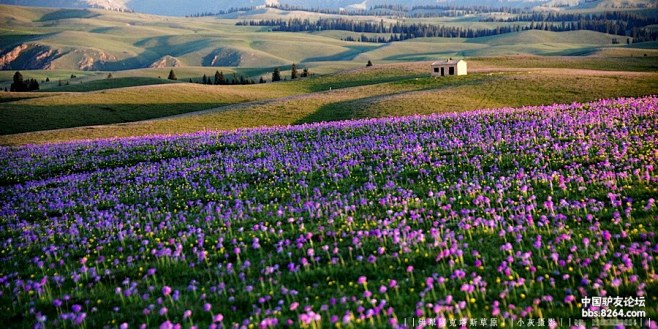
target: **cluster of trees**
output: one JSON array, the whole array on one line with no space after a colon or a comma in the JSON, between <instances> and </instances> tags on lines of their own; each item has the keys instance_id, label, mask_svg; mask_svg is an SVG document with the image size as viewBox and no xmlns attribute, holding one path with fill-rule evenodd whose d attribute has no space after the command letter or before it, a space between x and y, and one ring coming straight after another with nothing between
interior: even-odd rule
<instances>
[{"instance_id":1,"label":"cluster of trees","mask_svg":"<svg viewBox=\"0 0 658 329\"><path fill-rule=\"evenodd\" d=\"M197 83L208 85L248 85L257 83L254 79L233 73L228 77L221 71L217 70L213 76L204 75ZM303 68L301 72L299 72L297 65L293 63L291 68L290 77L292 79L302 78L311 76L312 74L307 68ZM274 82L282 80L281 72L279 68L274 68L272 75L272 81ZM171 69L168 76L168 80L178 80L178 79L173 69ZM258 83L266 83L266 80L261 76ZM194 82L190 77L189 82L192 83Z\"/></svg>"},{"instance_id":2,"label":"cluster of trees","mask_svg":"<svg viewBox=\"0 0 658 329\"><path fill-rule=\"evenodd\" d=\"M354 41L383 43L399 41L421 37L464 37L469 38L494 35L522 30L520 26L515 27L500 27L492 29L477 29L458 27L449 27L441 25L421 24L404 24L400 22L393 24L385 24L383 20L379 22L359 21L341 18L321 18L316 21L295 18L287 20L279 19L274 20L244 21L236 23L240 25L259 26L267 26L272 27L272 31L293 32L312 32L326 30L337 30L363 33L358 39L350 36L345 39L347 41ZM389 37L381 36L368 36L364 33L384 34L389 34Z\"/></svg>"},{"instance_id":3,"label":"cluster of trees","mask_svg":"<svg viewBox=\"0 0 658 329\"><path fill-rule=\"evenodd\" d=\"M291 69L291 73L290 78L293 80L299 78L303 78L308 77L312 75L308 69L309 68L303 68L302 72L300 74L296 65L297 64L293 63ZM274 68L273 72L272 73L272 82L282 81L281 80L281 73L279 68Z\"/></svg>"},{"instance_id":4,"label":"cluster of trees","mask_svg":"<svg viewBox=\"0 0 658 329\"><path fill-rule=\"evenodd\" d=\"M284 4L268 4L266 7L286 11L301 11L325 14L353 16L390 16L416 18L439 17L456 17L468 14L474 14L500 12L509 13L522 13L523 9L519 8L503 7L473 6L437 5L416 6L410 7L398 4L385 4L372 6L368 9L338 9L316 8L307 8L299 6Z\"/></svg>"},{"instance_id":5,"label":"cluster of trees","mask_svg":"<svg viewBox=\"0 0 658 329\"><path fill-rule=\"evenodd\" d=\"M10 91L15 92L20 92L37 91L40 87L38 81L34 79L25 80L21 73L17 71L13 77L13 82L10 87Z\"/></svg>"},{"instance_id":6,"label":"cluster of trees","mask_svg":"<svg viewBox=\"0 0 658 329\"><path fill-rule=\"evenodd\" d=\"M265 7L285 11L300 11L324 14L352 16L388 16L417 18L440 17L456 17L470 14L493 13L495 12L517 14L522 13L528 9L506 7L468 6L442 5L436 5L414 6L410 7L398 4L386 4L372 6L367 9L352 9L310 8L294 5L287 4L269 3ZM260 7L252 6L246 7L232 8L215 12L202 12L190 15L186 15L186 17L204 17L225 15L238 12L243 12L257 9Z\"/></svg>"},{"instance_id":7,"label":"cluster of trees","mask_svg":"<svg viewBox=\"0 0 658 329\"><path fill-rule=\"evenodd\" d=\"M135 11L130 9L116 8L108 8L104 6L93 4L88 4L89 7L92 8L107 10L124 13L135 13Z\"/></svg>"},{"instance_id":8,"label":"cluster of trees","mask_svg":"<svg viewBox=\"0 0 658 329\"><path fill-rule=\"evenodd\" d=\"M558 12L536 12L520 14L503 18L490 17L481 19L480 21L497 22L571 22L584 20L589 21L620 21L625 22L632 27L642 27L647 25L658 24L658 18L654 17L638 15L639 14L627 11L613 11L598 13L580 13Z\"/></svg>"},{"instance_id":9,"label":"cluster of trees","mask_svg":"<svg viewBox=\"0 0 658 329\"><path fill-rule=\"evenodd\" d=\"M611 11L602 13L591 13L585 14L581 13L537 12L527 13L505 18L495 18L491 17L480 20L488 22L529 22L533 28L555 31L588 30L623 36L630 36L634 42L655 41L658 37L658 32L654 29L648 28L648 26L658 24L658 18L639 15L635 13L626 11Z\"/></svg>"},{"instance_id":10,"label":"cluster of trees","mask_svg":"<svg viewBox=\"0 0 658 329\"><path fill-rule=\"evenodd\" d=\"M239 76L234 72L230 78L225 77L224 73L217 70L213 76L206 76L205 73L199 83L209 85L241 85L256 84L255 80L245 77L241 75ZM264 83L264 80L261 76L260 83Z\"/></svg>"},{"instance_id":11,"label":"cluster of trees","mask_svg":"<svg viewBox=\"0 0 658 329\"><path fill-rule=\"evenodd\" d=\"M33 78L28 79L24 78L21 72L17 70L13 77L13 83L11 84L9 89L4 88L5 91L19 92L23 92L36 91L40 90L42 84L47 84L51 82L50 78L46 76L45 80L41 80L41 84L40 84L38 80ZM59 86L70 85L70 80L63 81L59 80L57 85ZM69 79L74 79L78 76L71 74ZM108 77L111 78L111 72Z\"/></svg>"},{"instance_id":12,"label":"cluster of trees","mask_svg":"<svg viewBox=\"0 0 658 329\"><path fill-rule=\"evenodd\" d=\"M612 44L619 44L621 43L618 38L612 38ZM630 44L630 38L627 38L626 43L629 44Z\"/></svg>"},{"instance_id":13,"label":"cluster of trees","mask_svg":"<svg viewBox=\"0 0 658 329\"><path fill-rule=\"evenodd\" d=\"M309 8L301 6L292 5L286 4L282 4L272 3L270 4L266 4L266 7L269 8L276 9L284 11L300 11L316 13L335 15L362 16L373 15L375 14L368 10L360 9L349 9L340 8L342 9L320 8Z\"/></svg>"},{"instance_id":14,"label":"cluster of trees","mask_svg":"<svg viewBox=\"0 0 658 329\"><path fill-rule=\"evenodd\" d=\"M458 17L466 15L470 15L494 13L520 14L528 9L505 7L493 7L477 5L476 6L432 5L426 5L424 6L413 6L408 12L406 16L413 18L446 17Z\"/></svg>"},{"instance_id":15,"label":"cluster of trees","mask_svg":"<svg viewBox=\"0 0 658 329\"><path fill-rule=\"evenodd\" d=\"M256 20L243 21L236 23L237 25L254 26L265 26L272 27L272 31L295 32L312 32L326 30L338 30L369 33L400 33L405 29L405 25L399 22L395 24L385 24L382 18L379 23L364 21L360 21L344 18L322 18L312 21L308 19L293 18L286 20L282 19Z\"/></svg>"},{"instance_id":16,"label":"cluster of trees","mask_svg":"<svg viewBox=\"0 0 658 329\"><path fill-rule=\"evenodd\" d=\"M375 5L370 7L370 10L384 10L401 12L405 12L409 11L409 7L404 5L398 4L378 4L380 5Z\"/></svg>"},{"instance_id":17,"label":"cluster of trees","mask_svg":"<svg viewBox=\"0 0 658 329\"><path fill-rule=\"evenodd\" d=\"M529 22L531 24L499 26L492 28L482 28L478 29L450 26L412 23L414 24L404 24L399 21L393 24L385 24L383 20L376 22L355 20L343 18L323 18L315 20L295 18L286 20L281 19L241 21L237 25L258 26L269 26L272 31L293 32L312 32L326 30L337 30L363 33L359 38L347 37L345 41L354 41L383 43L399 41L422 37L474 38L528 30L542 30L558 32L578 30L589 30L620 35L626 35L628 23L623 21L598 20L597 18L587 19L583 17L580 21L570 22ZM658 30L654 30L634 27L628 33L635 42L656 40L658 36ZM369 36L364 33L387 34L390 36Z\"/></svg>"},{"instance_id":18,"label":"cluster of trees","mask_svg":"<svg viewBox=\"0 0 658 329\"><path fill-rule=\"evenodd\" d=\"M217 12L206 12L196 13L191 15L187 15L184 17L200 17L217 16L230 14L232 13L248 11L252 10L256 8L256 7L251 6L253 7L248 7L230 8L226 10L221 10Z\"/></svg>"}]
</instances>

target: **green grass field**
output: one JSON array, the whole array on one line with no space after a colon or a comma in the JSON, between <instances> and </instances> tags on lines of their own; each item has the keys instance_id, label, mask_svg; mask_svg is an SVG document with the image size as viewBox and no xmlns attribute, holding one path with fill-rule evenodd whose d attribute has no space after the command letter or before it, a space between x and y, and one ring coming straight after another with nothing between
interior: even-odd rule
<instances>
[{"instance_id":1,"label":"green grass field","mask_svg":"<svg viewBox=\"0 0 658 329\"><path fill-rule=\"evenodd\" d=\"M3 52L28 39L63 55L53 60L54 69L22 70L24 77L50 81L37 92L0 92L0 201L2 214L3 268L0 272L0 322L15 328L49 327L82 328L157 326L224 326L326 328L378 328L405 322L413 315L471 319L493 316L497 327L514 327L514 320L580 317L577 299L602 289L615 296L647 296L646 317L656 317L657 290L652 246L656 224L655 183L656 97L613 99L658 93L658 44L609 45L611 35L583 31L564 33L534 31L477 39L419 39L383 45L343 42L344 33L270 33L213 18L187 19L99 11L51 10L0 6L0 44ZM311 78L255 85L212 86L186 82L219 72L269 79L273 67L280 67L286 81L293 62L312 70ZM467 59L469 75L430 78L430 62L451 57ZM276 129L233 131L250 128L386 117L394 118ZM166 80L170 67L148 68L161 58L184 66L174 68L179 81ZM8 86L15 70L0 71L0 87ZM443 22L466 26L475 18L444 18ZM411 115L487 110L459 115L416 117ZM273 17L283 12L268 9L250 17ZM51 144L101 138L112 139L68 144Z\"/></svg>"},{"instance_id":2,"label":"green grass field","mask_svg":"<svg viewBox=\"0 0 658 329\"><path fill-rule=\"evenodd\" d=\"M92 10L81 11L40 9L0 6L0 21L7 23L0 28L0 44L8 50L21 43L35 43L62 54L51 62L55 70L22 70L24 77L41 80L41 92L24 94L0 93L0 144L14 144L88 138L188 132L207 129L219 130L373 117L472 110L485 107L517 106L593 100L621 96L639 96L655 93L658 88L658 51L656 43L611 45L612 35L588 31L563 32L529 31L473 39L421 38L387 44L374 44L342 41L349 33L337 31L313 33L267 33L263 28L236 26L237 19L163 17ZM292 62L309 69L315 76L303 80L248 86L207 86L185 83L222 70L227 77L234 73L258 80L261 76L269 80L274 67L280 67L284 79L289 79ZM450 79L429 79L429 62L449 57L465 58L469 64L469 76ZM174 68L179 81L166 80L170 67L147 68L163 58L183 66ZM450 18L420 19L421 22L461 25L474 22ZM255 19L284 17L281 11L268 10L248 14ZM0 88L8 87L15 70L0 71ZM375 67L363 68L368 60L375 61ZM301 16L315 14L294 12Z\"/></svg>"},{"instance_id":3,"label":"green grass field","mask_svg":"<svg viewBox=\"0 0 658 329\"><path fill-rule=\"evenodd\" d=\"M563 328L589 311L581 301L602 289L629 302L637 328L658 316L658 292L655 251L657 177L657 97L644 97L498 111L479 111L473 114L383 119L226 133L203 132L181 136L132 138L0 149L0 203L3 214L3 282L0 286L0 321L12 328L167 328L187 327L210 328L391 328L436 316L451 329L446 319L478 323L470 328ZM456 82L411 79L385 86L390 92L423 87L455 87ZM596 327L595 319L584 319L582 327ZM473 82L484 77L479 74L459 79Z\"/></svg>"},{"instance_id":4,"label":"green grass field","mask_svg":"<svg viewBox=\"0 0 658 329\"><path fill-rule=\"evenodd\" d=\"M265 87L257 85L251 86L208 86L184 83L144 86L80 93L57 93L40 97L10 101L0 103L0 134L8 134L32 131L128 122L155 118L212 108L220 106L283 96L293 93L288 86L282 84ZM7 94L19 98L15 92Z\"/></svg>"},{"instance_id":5,"label":"green grass field","mask_svg":"<svg viewBox=\"0 0 658 329\"><path fill-rule=\"evenodd\" d=\"M45 90L49 89L55 92L86 92L130 87L174 83L177 81L146 77L126 77L124 78L110 78L93 80L85 83L65 85L59 86L51 82Z\"/></svg>"},{"instance_id":6,"label":"green grass field","mask_svg":"<svg viewBox=\"0 0 658 329\"><path fill-rule=\"evenodd\" d=\"M249 86L204 86L193 84L176 84L123 88L97 92L52 94L48 96L0 103L2 122L1 130L0 143L6 145L107 137L183 133L205 130L228 130L250 127L281 125L363 118L466 111L484 108L581 102L605 98L654 94L658 87L658 73L554 68L513 69L505 59L485 58L472 61L472 73L466 76L441 79L427 77L427 63L394 64L349 70L341 73L289 82ZM530 64L542 58L530 58L523 64ZM38 131L69 127L73 128L53 131ZM156 118L162 119L128 123L128 122ZM187 114L170 118L165 116ZM549 58L544 64L553 62ZM564 63L556 59L553 63Z\"/></svg>"}]
</instances>

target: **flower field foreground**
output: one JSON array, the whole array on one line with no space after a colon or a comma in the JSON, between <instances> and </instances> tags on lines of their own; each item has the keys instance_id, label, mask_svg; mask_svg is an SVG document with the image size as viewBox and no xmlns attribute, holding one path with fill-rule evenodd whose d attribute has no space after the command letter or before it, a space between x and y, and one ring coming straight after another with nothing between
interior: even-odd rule
<instances>
[{"instance_id":1,"label":"flower field foreground","mask_svg":"<svg viewBox=\"0 0 658 329\"><path fill-rule=\"evenodd\" d=\"M658 97L598 101L593 103L492 110L461 114L379 119L179 136L120 139L0 149L0 321L8 328L129 328L410 327L419 325L457 327L566 327L586 311L601 311L590 300L617 296L637 303L621 307L610 304L609 310L644 311L646 316L618 317L637 320L626 327L656 327L648 318L658 319L658 241L656 237L658 181Z\"/></svg>"}]
</instances>

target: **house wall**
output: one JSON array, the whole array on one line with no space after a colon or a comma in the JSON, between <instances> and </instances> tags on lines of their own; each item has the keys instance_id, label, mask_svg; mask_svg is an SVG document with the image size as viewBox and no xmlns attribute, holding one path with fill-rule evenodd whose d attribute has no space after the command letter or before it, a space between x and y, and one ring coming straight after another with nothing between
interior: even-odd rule
<instances>
[{"instance_id":1,"label":"house wall","mask_svg":"<svg viewBox=\"0 0 658 329\"><path fill-rule=\"evenodd\" d=\"M432 66L431 69L431 76L433 77L450 76L449 72L451 67L454 68L454 75L467 75L467 63L464 61L460 61L462 62L459 62L455 65L446 65ZM445 74L441 75L441 69L443 69L444 73Z\"/></svg>"},{"instance_id":2,"label":"house wall","mask_svg":"<svg viewBox=\"0 0 658 329\"><path fill-rule=\"evenodd\" d=\"M457 75L467 75L467 63L464 61L460 61L457 65Z\"/></svg>"}]
</instances>

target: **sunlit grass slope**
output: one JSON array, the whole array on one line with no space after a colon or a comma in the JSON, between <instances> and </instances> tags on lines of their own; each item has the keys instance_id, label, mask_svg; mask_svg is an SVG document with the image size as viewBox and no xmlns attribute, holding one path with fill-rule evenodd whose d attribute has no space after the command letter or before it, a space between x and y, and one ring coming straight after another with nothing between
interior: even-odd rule
<instances>
[{"instance_id":1,"label":"sunlit grass slope","mask_svg":"<svg viewBox=\"0 0 658 329\"><path fill-rule=\"evenodd\" d=\"M0 144L14 144L104 137L182 133L203 130L227 130L250 127L294 124L360 118L466 111L484 108L578 102L614 97L649 95L658 90L658 73L607 71L561 68L518 69L488 66L484 60L473 61L471 75L444 79L429 78L426 73L427 63L384 65L347 71L343 73L292 82L260 85L223 87L182 84L118 89L91 93L57 95L0 104L6 110L0 112L7 119L22 123L3 127L5 133L19 129L26 131L46 129L45 120L36 120L43 125L39 127L24 117L34 118L53 115L53 119L48 121L55 126L65 123L74 126L81 123L80 113L93 113L100 124L131 121L189 112L192 107L198 109L219 107L212 110L157 120L111 125L9 135L0 137ZM135 105L139 99L149 100L145 104ZM63 117L67 118L77 123L56 120Z\"/></svg>"}]
</instances>

